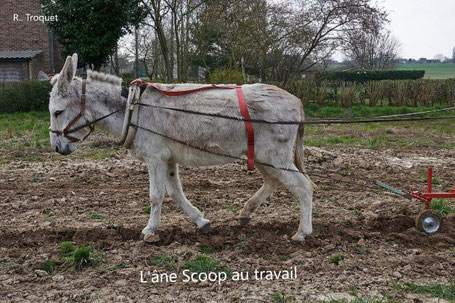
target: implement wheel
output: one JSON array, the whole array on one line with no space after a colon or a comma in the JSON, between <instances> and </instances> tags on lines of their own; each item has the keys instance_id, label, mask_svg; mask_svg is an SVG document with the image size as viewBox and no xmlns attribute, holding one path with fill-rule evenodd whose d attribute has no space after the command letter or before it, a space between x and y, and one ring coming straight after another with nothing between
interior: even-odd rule
<instances>
[{"instance_id":1,"label":"implement wheel","mask_svg":"<svg viewBox=\"0 0 455 303\"><path fill-rule=\"evenodd\" d=\"M437 232L441 229L442 225L442 218L439 214L434 211L430 210L425 210L418 215L415 222L416 226L416 227L419 231L424 232L428 234L433 234Z\"/></svg>"}]
</instances>

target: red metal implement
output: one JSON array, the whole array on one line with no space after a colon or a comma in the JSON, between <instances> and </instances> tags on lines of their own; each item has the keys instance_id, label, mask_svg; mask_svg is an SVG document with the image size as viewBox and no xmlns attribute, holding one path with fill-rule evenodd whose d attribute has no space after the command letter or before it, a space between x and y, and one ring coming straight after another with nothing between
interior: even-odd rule
<instances>
[{"instance_id":1,"label":"red metal implement","mask_svg":"<svg viewBox=\"0 0 455 303\"><path fill-rule=\"evenodd\" d=\"M430 205L433 198L455 198L455 187L451 189L451 192L444 193L440 192L433 192L432 190L433 176L433 172L432 168L427 168L427 190L426 192L401 190L393 187L381 182L375 182L380 186L394 193L407 198L415 198L424 203L425 204L424 208L427 210L430 209Z\"/></svg>"},{"instance_id":2,"label":"red metal implement","mask_svg":"<svg viewBox=\"0 0 455 303\"><path fill-rule=\"evenodd\" d=\"M429 209L430 207L431 202L433 198L455 198L455 188L452 188L451 192L447 193L443 193L439 192L435 193L432 191L433 175L433 171L431 167L430 166L427 170L427 192L423 193L416 191L410 192L411 195L415 198L421 201L425 204L425 209Z\"/></svg>"}]
</instances>

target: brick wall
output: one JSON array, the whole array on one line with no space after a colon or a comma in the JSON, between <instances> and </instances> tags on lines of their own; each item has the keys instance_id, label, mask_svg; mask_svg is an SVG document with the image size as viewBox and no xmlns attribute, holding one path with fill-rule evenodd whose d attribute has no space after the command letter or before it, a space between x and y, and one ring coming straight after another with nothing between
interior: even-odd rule
<instances>
[{"instance_id":1,"label":"brick wall","mask_svg":"<svg viewBox=\"0 0 455 303\"><path fill-rule=\"evenodd\" d=\"M37 21L26 21L26 14L37 15L41 15L41 7L40 0L0 0L0 50L38 50L42 51L42 56L39 60L42 64L39 69L47 73L51 73L51 66L49 52L49 32L47 26L41 22ZM55 54L56 68L58 72L63 64L56 46ZM14 14L18 14L18 18L24 21L14 21Z\"/></svg>"}]
</instances>

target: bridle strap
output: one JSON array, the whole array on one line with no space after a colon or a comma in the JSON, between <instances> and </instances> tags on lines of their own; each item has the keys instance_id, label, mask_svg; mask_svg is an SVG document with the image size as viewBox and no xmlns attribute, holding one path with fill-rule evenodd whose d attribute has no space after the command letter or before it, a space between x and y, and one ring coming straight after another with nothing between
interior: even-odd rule
<instances>
[{"instance_id":1,"label":"bridle strap","mask_svg":"<svg viewBox=\"0 0 455 303\"><path fill-rule=\"evenodd\" d=\"M68 124L63 130L63 132L65 135L70 128L70 127L76 123L80 118L84 116L85 112L86 98L86 80L83 80L82 83L81 105L81 107L80 111Z\"/></svg>"}]
</instances>

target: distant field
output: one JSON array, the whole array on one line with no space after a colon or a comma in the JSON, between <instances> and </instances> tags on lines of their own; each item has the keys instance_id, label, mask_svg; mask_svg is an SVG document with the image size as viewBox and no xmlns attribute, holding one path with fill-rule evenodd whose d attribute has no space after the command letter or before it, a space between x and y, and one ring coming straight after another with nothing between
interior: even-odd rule
<instances>
[{"instance_id":1,"label":"distant field","mask_svg":"<svg viewBox=\"0 0 455 303\"><path fill-rule=\"evenodd\" d=\"M396 66L396 69L405 70L425 70L425 74L424 79L442 79L455 78L455 63L444 63L442 64L400 64Z\"/></svg>"},{"instance_id":2,"label":"distant field","mask_svg":"<svg viewBox=\"0 0 455 303\"><path fill-rule=\"evenodd\" d=\"M442 79L455 78L455 63L443 63L441 64L398 64L394 69L401 70L425 70L425 74L424 79ZM336 70L343 70L348 69L341 63L334 64L329 64L328 69L333 71Z\"/></svg>"}]
</instances>

